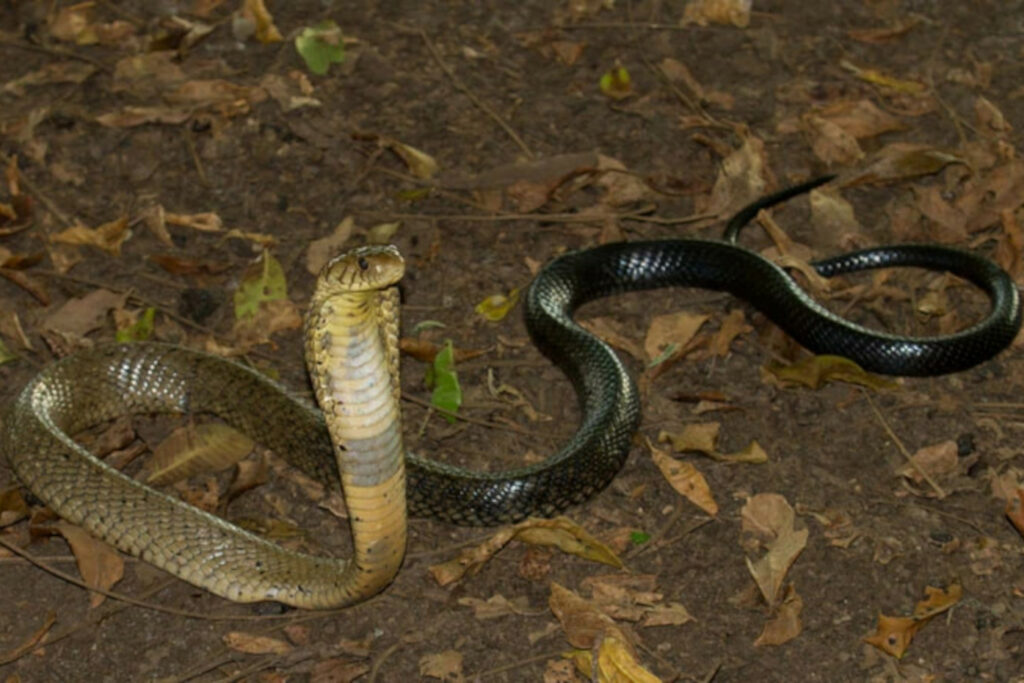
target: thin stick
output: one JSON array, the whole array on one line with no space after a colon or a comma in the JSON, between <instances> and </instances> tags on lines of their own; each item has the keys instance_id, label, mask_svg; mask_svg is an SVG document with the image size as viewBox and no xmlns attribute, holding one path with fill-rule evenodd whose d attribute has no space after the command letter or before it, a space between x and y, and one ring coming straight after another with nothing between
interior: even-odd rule
<instances>
[{"instance_id":1,"label":"thin stick","mask_svg":"<svg viewBox=\"0 0 1024 683\"><path fill-rule=\"evenodd\" d=\"M936 493L940 499L945 498L947 494L937 481L914 460L912 456L886 420L867 391L861 388L861 392L874 412L877 418L889 436L906 459L917 472L926 480Z\"/></svg>"},{"instance_id":2,"label":"thin stick","mask_svg":"<svg viewBox=\"0 0 1024 683\"><path fill-rule=\"evenodd\" d=\"M480 99L464 84L460 80L453 71L444 61L442 57L428 36L425 30L419 30L418 32L435 60L452 82L454 86L464 94L480 109L494 120L512 139L529 158L535 157L530 149L510 125L506 123L498 113Z\"/></svg>"}]
</instances>

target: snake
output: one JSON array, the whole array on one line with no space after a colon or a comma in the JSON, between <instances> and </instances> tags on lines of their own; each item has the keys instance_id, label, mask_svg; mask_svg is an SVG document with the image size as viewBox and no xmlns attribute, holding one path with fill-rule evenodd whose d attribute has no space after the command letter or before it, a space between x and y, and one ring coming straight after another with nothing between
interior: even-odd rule
<instances>
[{"instance_id":1,"label":"snake","mask_svg":"<svg viewBox=\"0 0 1024 683\"><path fill-rule=\"evenodd\" d=\"M394 247L359 247L330 260L317 279L304 330L306 361L319 408L251 367L193 349L155 342L100 345L65 357L44 368L5 410L0 428L0 450L21 483L58 514L118 548L217 595L239 602L271 600L303 608L338 607L367 599L390 583L402 564L409 514L463 525L495 525L555 514L588 499L608 485L624 464L641 419L639 392L626 366L614 350L575 321L574 312L588 302L625 292L684 286L726 291L748 302L811 352L842 355L871 372L908 376L925 376L962 371L995 356L1012 342L1021 327L1021 303L1016 285L1007 273L983 256L943 246L920 244L875 247L811 263L824 278L881 267L917 267L949 272L979 287L989 298L989 311L980 321L952 335L911 338L871 329L846 320L814 300L783 268L737 243L738 231L760 211L823 183L818 179L760 198L730 219L723 240L675 239L620 242L564 253L543 267L526 290L523 307L526 327L534 345L568 377L577 396L581 418L575 433L543 462L499 472L472 471L405 452L402 442L398 376L398 294L395 285L405 266ZM318 482L343 491L351 519L352 558L321 557L288 550L121 474L74 441L70 435L127 413L213 414L268 447Z\"/></svg>"}]
</instances>

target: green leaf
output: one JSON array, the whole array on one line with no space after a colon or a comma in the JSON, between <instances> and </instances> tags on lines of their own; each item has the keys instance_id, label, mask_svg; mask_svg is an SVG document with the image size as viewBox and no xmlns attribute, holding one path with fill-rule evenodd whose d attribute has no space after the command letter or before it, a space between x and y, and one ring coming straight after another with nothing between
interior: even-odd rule
<instances>
[{"instance_id":1,"label":"green leaf","mask_svg":"<svg viewBox=\"0 0 1024 683\"><path fill-rule=\"evenodd\" d=\"M136 322L127 327L117 330L116 337L116 342L144 341L152 336L154 325L155 307L149 307L143 313Z\"/></svg>"},{"instance_id":2,"label":"green leaf","mask_svg":"<svg viewBox=\"0 0 1024 683\"><path fill-rule=\"evenodd\" d=\"M261 303L265 301L282 300L287 299L287 286L283 270L280 263L265 249L260 260L250 267L240 283L234 294L234 299L236 318L240 320L255 316L259 309Z\"/></svg>"},{"instance_id":3,"label":"green leaf","mask_svg":"<svg viewBox=\"0 0 1024 683\"><path fill-rule=\"evenodd\" d=\"M415 337L419 335L423 331L434 328L445 328L446 326L443 322L435 320L424 320L415 324L412 331L412 336Z\"/></svg>"},{"instance_id":4,"label":"green leaf","mask_svg":"<svg viewBox=\"0 0 1024 683\"><path fill-rule=\"evenodd\" d=\"M630 533L630 540L633 544L638 545L645 543L649 541L651 537L649 533L641 531L635 531Z\"/></svg>"},{"instance_id":5,"label":"green leaf","mask_svg":"<svg viewBox=\"0 0 1024 683\"><path fill-rule=\"evenodd\" d=\"M453 414L457 412L462 402L462 393L454 367L454 353L451 339L445 341L445 346L436 355L432 366L428 367L426 378L427 386L433 389L431 397L431 404L443 411L442 415L451 423L456 422Z\"/></svg>"},{"instance_id":6,"label":"green leaf","mask_svg":"<svg viewBox=\"0 0 1024 683\"><path fill-rule=\"evenodd\" d=\"M341 30L333 20L324 20L311 27L306 27L295 39L296 50L305 62L308 69L316 75L326 75L332 63L340 63L344 61L345 54Z\"/></svg>"}]
</instances>

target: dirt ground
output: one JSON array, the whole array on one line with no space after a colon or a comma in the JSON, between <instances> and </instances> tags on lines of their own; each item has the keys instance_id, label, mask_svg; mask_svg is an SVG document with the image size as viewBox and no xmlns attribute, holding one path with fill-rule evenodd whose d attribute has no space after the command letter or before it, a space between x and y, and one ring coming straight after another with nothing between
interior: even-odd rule
<instances>
[{"instance_id":1,"label":"dirt ground","mask_svg":"<svg viewBox=\"0 0 1024 683\"><path fill-rule=\"evenodd\" d=\"M990 255L1020 280L1024 179L1019 130L1024 129L1024 2L755 2L747 23L685 23L687 2L267 2L268 17L244 15L241 2L95 2L92 6L13 0L0 7L0 150L7 173L0 214L0 338L15 357L0 366L0 400L6 405L39 368L81 345L111 340L146 308L156 309L153 338L239 356L309 397L296 318L312 292L311 243L335 233L347 246L381 238L397 244L409 262L403 293L403 336L485 353L457 364L467 420L450 424L429 409L424 361L402 359L406 442L415 452L478 468L499 470L543 458L571 435L578 417L570 384L529 343L518 309L495 323L473 310L484 298L527 286L536 268L562 252L620 239L719 236L722 220L755 196L829 172L841 176L828 190L773 210L775 240L751 226L743 241L800 259L897 241L943 242ZM751 308L725 294L664 289L592 303L579 315L610 335L640 381L645 404L641 435L665 452L658 435L718 422L717 451L734 454L756 440L768 458L761 464L710 459L691 450L670 457L694 467L718 507L715 515L674 491L641 438L610 488L566 514L622 557L626 570L514 541L470 575L442 587L428 569L489 538L494 531L413 520L407 561L393 585L364 605L322 613L229 603L130 558L114 591L144 604L109 599L93 608L87 591L0 548L0 676L6 681L586 680L562 655L596 644L549 606L559 586L574 592L606 637L611 623L644 667L660 680L770 681L1024 680L1024 539L1006 514L1023 477L1024 357L1016 347L969 371L874 389L837 381L817 389L778 383L764 366L806 357ZM832 308L873 327L899 333L946 334L983 315L982 297L940 275L904 273L850 278L822 295ZM346 553L346 526L282 476L230 503L227 518L278 516L309 529L301 542ZM778 534L807 539L765 603L751 571L766 550L749 544L758 494L777 494L796 515ZM254 329L236 326L234 294L266 248L284 269L286 301ZM37 508L30 523L0 505L1 538L59 572L79 576L70 548ZM295 51L294 37L324 18L341 26L347 56L324 76L312 74ZM709 318L669 361L644 370L661 349L643 350L652 321L687 309ZM900 659L867 642L883 616L910 618L933 586L933 619L897 623L891 639L914 636ZM128 442L155 444L173 424L140 415ZM680 604L693 619L650 625L649 616ZM218 498L231 473L192 484ZM900 472L923 447L918 460L932 480ZM0 490L18 486L4 463Z\"/></svg>"}]
</instances>

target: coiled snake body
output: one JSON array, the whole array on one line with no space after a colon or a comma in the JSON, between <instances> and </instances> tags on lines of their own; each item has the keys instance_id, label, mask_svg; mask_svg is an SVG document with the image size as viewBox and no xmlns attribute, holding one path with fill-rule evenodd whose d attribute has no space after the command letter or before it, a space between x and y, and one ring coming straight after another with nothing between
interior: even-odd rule
<instances>
[{"instance_id":1,"label":"coiled snake body","mask_svg":"<svg viewBox=\"0 0 1024 683\"><path fill-rule=\"evenodd\" d=\"M949 271L983 288L992 303L988 317L967 330L941 338L907 338L876 332L851 324L814 302L784 271L753 252L726 242L672 240L613 244L562 256L545 267L528 289L525 302L526 323L534 343L570 378L579 398L583 422L566 446L542 463L501 473L475 473L407 454L403 471L397 383L397 300L390 286L402 269L401 259L392 248L362 248L336 258L322 272L306 322L307 360L321 410L313 408L261 374L233 362L180 347L149 343L102 346L64 358L40 372L7 410L0 433L0 450L24 484L59 514L124 550L215 593L237 601L274 600L305 607L339 606L363 599L386 586L400 566L405 542L405 478L409 513L464 524L497 524L556 512L584 500L607 485L623 464L640 417L636 387L616 353L571 320L577 306L619 292L671 286L694 286L728 291L749 301L810 351L847 356L869 370L897 375L925 375L959 371L988 359L1010 344L1022 324L1019 296L1013 281L990 261L964 252L935 246L887 247L850 254L813 264L822 276L887 266L915 266ZM318 480L336 486L340 475L352 521L355 557L348 561L295 554L121 475L77 445L68 435L125 413L210 412L269 447ZM810 183L760 200L736 216L734 228L763 208L814 186Z\"/></svg>"}]
</instances>

